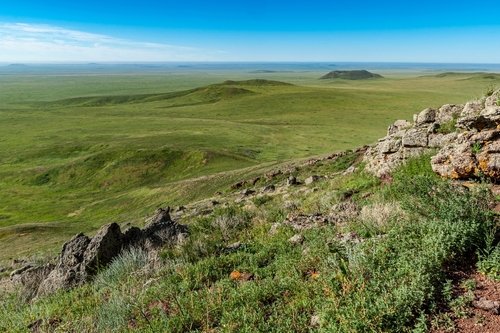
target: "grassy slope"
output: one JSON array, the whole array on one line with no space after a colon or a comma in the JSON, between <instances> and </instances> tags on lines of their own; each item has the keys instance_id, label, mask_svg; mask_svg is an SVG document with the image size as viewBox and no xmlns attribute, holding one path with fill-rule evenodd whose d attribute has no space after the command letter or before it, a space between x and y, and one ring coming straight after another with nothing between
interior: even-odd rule
<instances>
[{"instance_id":1,"label":"grassy slope","mask_svg":"<svg viewBox=\"0 0 500 333\"><path fill-rule=\"evenodd\" d=\"M1 77L0 133L0 200L4 203L0 208L0 252L3 258L23 255L36 250L57 249L63 241L78 231L90 232L105 223L113 221L139 223L159 205L174 205L201 198L223 189L233 182L248 178L249 168L257 175L273 166L260 164L299 158L355 147L372 142L384 135L386 126L398 118L411 119L411 115L429 106L438 106L444 103L463 103L483 90L486 84L498 81L488 77L471 78L471 74L348 82L344 80L319 81L317 73L297 74L268 74L266 78L290 82L301 85L264 85L260 82L230 83L197 89L200 85L238 78L251 78L250 74L234 73L225 78L218 75L135 75L31 77ZM216 175L209 179L195 178L232 170L241 170ZM188 90L178 94L179 87ZM186 183L180 181L194 178Z\"/></svg>"},{"instance_id":2,"label":"grassy slope","mask_svg":"<svg viewBox=\"0 0 500 333\"><path fill-rule=\"evenodd\" d=\"M279 192L251 198L236 204L237 193L228 199L226 208L219 208L211 215L198 217L184 216L180 222L190 225L190 236L183 244L164 248L156 269L144 268L148 257L137 251L125 255L99 274L94 281L79 288L23 303L26 291L3 294L0 310L0 330L24 332L28 324L40 319L42 331L115 332L312 332L427 332L430 327L449 329L453 326L452 319L465 317L471 301L468 297L454 297L451 293L452 285L443 271L470 258L471 253L488 248L487 235L495 230L495 220L487 208L492 199L490 191L478 185L470 191L442 180L431 171L428 155L411 161L393 174L395 181L392 185L380 186L380 181L358 169L354 174L332 176L336 172L344 170L355 160L357 154L349 154L333 162L326 161L300 169L294 173L301 182L312 174L331 176L308 186L284 187L285 177L279 177L259 183L255 189L274 182ZM287 225L281 225L275 234L268 233L273 223L283 222L287 214L310 213L328 214L331 206L343 201L347 192L355 194L349 200L363 206L360 216L351 217L348 223L332 223L307 230L298 231ZM304 244L292 244L287 240L298 232L305 236ZM338 233L350 233L359 241L341 241ZM223 248L237 241L244 243L237 250ZM250 281L236 279L240 273L254 275ZM296 208L284 205L284 201L294 202ZM468 286L472 292L474 287L470 280ZM305 192L313 187L317 190Z\"/></svg>"}]
</instances>

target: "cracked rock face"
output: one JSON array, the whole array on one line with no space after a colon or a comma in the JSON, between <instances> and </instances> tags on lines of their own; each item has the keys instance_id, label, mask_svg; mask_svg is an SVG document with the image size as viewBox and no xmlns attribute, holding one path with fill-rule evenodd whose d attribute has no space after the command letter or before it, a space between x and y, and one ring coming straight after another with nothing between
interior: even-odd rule
<instances>
[{"instance_id":1,"label":"cracked rock face","mask_svg":"<svg viewBox=\"0 0 500 333\"><path fill-rule=\"evenodd\" d=\"M431 160L432 169L438 174L442 176L457 179L467 179L475 177L486 177L495 180L500 180L500 107L496 105L500 91L499 89L487 98L485 103L477 101L467 103L460 117L457 121L457 127L463 129L468 130L456 136L455 140L446 144Z\"/></svg>"},{"instance_id":2,"label":"cracked rock face","mask_svg":"<svg viewBox=\"0 0 500 333\"><path fill-rule=\"evenodd\" d=\"M401 125L405 123L399 120L389 127L387 136L371 147L366 151L364 159L367 163L366 170L380 177L390 173L408 158L439 149L438 153L430 159L433 171L442 176L457 179L467 179L484 176L496 180L500 180L500 108L498 104L500 93L500 89L485 99L469 102L464 105L445 104L437 110L429 108L414 116L415 124L411 127ZM456 128L460 131L447 134L438 133L439 128L444 124L454 121L456 118Z\"/></svg>"}]
</instances>

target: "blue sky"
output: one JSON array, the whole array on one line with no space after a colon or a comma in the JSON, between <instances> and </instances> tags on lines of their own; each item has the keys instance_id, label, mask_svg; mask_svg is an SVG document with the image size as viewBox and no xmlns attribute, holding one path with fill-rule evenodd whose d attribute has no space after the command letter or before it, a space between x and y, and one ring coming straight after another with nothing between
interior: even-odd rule
<instances>
[{"instance_id":1,"label":"blue sky","mask_svg":"<svg viewBox=\"0 0 500 333\"><path fill-rule=\"evenodd\" d=\"M101 0L71 1L48 0L28 1L19 0L13 1L2 0L0 15L0 62L155 61L330 61L500 63L500 7L497 1L437 1L316 1L248 0L216 1Z\"/></svg>"}]
</instances>

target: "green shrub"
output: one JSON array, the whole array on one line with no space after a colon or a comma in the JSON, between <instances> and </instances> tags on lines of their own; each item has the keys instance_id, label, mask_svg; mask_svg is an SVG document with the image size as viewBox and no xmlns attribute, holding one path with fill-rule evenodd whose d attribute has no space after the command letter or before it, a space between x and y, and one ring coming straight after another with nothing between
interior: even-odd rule
<instances>
[{"instance_id":1,"label":"green shrub","mask_svg":"<svg viewBox=\"0 0 500 333\"><path fill-rule=\"evenodd\" d=\"M457 123L457 119L459 118L460 114L456 113L454 113L451 120L445 123L441 124L437 131L439 133L444 134L448 134L456 131L456 127L455 127Z\"/></svg>"},{"instance_id":2,"label":"green shrub","mask_svg":"<svg viewBox=\"0 0 500 333\"><path fill-rule=\"evenodd\" d=\"M488 85L484 93L484 96L488 97L492 95L498 88L498 86L494 84L489 84L491 85Z\"/></svg>"},{"instance_id":3,"label":"green shrub","mask_svg":"<svg viewBox=\"0 0 500 333\"><path fill-rule=\"evenodd\" d=\"M101 287L117 285L126 280L130 277L130 274L139 270L145 266L148 262L148 253L140 248L131 248L123 252L113 260L109 266L98 274L94 280L94 285L97 287Z\"/></svg>"},{"instance_id":4,"label":"green shrub","mask_svg":"<svg viewBox=\"0 0 500 333\"><path fill-rule=\"evenodd\" d=\"M480 154L482 150L482 147L481 142L477 141L471 146L471 151L475 154Z\"/></svg>"},{"instance_id":5,"label":"green shrub","mask_svg":"<svg viewBox=\"0 0 500 333\"><path fill-rule=\"evenodd\" d=\"M268 195L264 195L262 196L256 197L252 199L252 202L257 206L261 206L267 203L268 202L273 200L273 197L272 197Z\"/></svg>"}]
</instances>

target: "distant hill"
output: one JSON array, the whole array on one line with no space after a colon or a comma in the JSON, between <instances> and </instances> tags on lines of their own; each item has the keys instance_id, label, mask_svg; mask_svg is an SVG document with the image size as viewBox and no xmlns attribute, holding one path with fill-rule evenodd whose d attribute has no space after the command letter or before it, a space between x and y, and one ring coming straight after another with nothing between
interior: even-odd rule
<instances>
[{"instance_id":1,"label":"distant hill","mask_svg":"<svg viewBox=\"0 0 500 333\"><path fill-rule=\"evenodd\" d=\"M286 82L270 80L260 79L249 79L251 80L235 81L229 80L225 81L219 85L230 85L249 86L292 86L294 85Z\"/></svg>"},{"instance_id":2,"label":"distant hill","mask_svg":"<svg viewBox=\"0 0 500 333\"><path fill-rule=\"evenodd\" d=\"M108 106L120 104L142 103L162 101L168 100L176 106L181 106L205 104L249 95L256 94L256 92L241 87L278 86L292 86L294 84L278 81L259 79L250 79L252 80L236 81L229 80L221 83L183 91L155 94L139 94L100 96L92 96L71 98L56 101L35 103L36 105L46 107L66 107L70 106L89 107Z\"/></svg>"},{"instance_id":3,"label":"distant hill","mask_svg":"<svg viewBox=\"0 0 500 333\"><path fill-rule=\"evenodd\" d=\"M321 79L333 79L337 78L349 80L358 80L376 78L383 78L383 76L364 70L356 70L344 71L334 70L336 71L332 71L325 75L320 78Z\"/></svg>"},{"instance_id":4,"label":"distant hill","mask_svg":"<svg viewBox=\"0 0 500 333\"><path fill-rule=\"evenodd\" d=\"M256 71L251 71L248 73L258 73L256 74L263 73L263 74L270 73L293 73L293 71L276 70L254 70Z\"/></svg>"}]
</instances>

